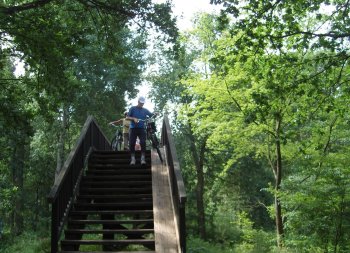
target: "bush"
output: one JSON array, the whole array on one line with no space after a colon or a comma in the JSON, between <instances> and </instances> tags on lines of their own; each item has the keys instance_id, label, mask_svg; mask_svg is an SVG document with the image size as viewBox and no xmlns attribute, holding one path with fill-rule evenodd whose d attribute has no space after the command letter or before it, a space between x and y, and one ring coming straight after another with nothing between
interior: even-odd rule
<instances>
[{"instance_id":1,"label":"bush","mask_svg":"<svg viewBox=\"0 0 350 253\"><path fill-rule=\"evenodd\" d=\"M188 238L187 241L187 252L190 253L234 253L233 249L231 249L226 246L218 244L207 242L202 240L198 238Z\"/></svg>"},{"instance_id":2,"label":"bush","mask_svg":"<svg viewBox=\"0 0 350 253\"><path fill-rule=\"evenodd\" d=\"M50 251L50 238L43 237L39 237L36 233L32 232L27 232L22 235L15 237L11 237L10 234L4 234L3 238L1 239L0 240L0 253L49 253Z\"/></svg>"}]
</instances>

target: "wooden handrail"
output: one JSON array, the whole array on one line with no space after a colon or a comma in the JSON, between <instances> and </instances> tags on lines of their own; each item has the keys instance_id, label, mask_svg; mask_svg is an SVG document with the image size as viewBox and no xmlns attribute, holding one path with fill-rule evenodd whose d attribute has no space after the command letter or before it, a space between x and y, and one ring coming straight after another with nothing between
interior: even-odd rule
<instances>
[{"instance_id":1,"label":"wooden handrail","mask_svg":"<svg viewBox=\"0 0 350 253\"><path fill-rule=\"evenodd\" d=\"M170 184L171 190L174 197L173 199L174 203L173 204L175 211L176 224L178 232L180 243L180 249L182 253L186 253L186 233L185 210L185 206L187 198L184 183L182 176L174 142L168 118L165 114L163 121L161 139L161 143L164 147L166 154L166 162L169 168Z\"/></svg>"},{"instance_id":2,"label":"wooden handrail","mask_svg":"<svg viewBox=\"0 0 350 253\"><path fill-rule=\"evenodd\" d=\"M58 242L69 211L75 198L78 187L90 154L92 149L105 150L110 150L110 143L92 116L89 116L86 121L82 129L80 136L77 141L76 144L70 153L54 183L54 184L47 198L51 206L52 217L51 218L51 253L58 253Z\"/></svg>"}]
</instances>

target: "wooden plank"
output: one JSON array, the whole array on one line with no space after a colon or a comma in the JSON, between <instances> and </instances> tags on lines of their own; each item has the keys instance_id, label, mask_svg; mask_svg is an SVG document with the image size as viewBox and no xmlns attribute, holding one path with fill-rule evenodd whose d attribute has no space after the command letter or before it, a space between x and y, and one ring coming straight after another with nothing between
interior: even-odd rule
<instances>
[{"instance_id":1,"label":"wooden plank","mask_svg":"<svg viewBox=\"0 0 350 253\"><path fill-rule=\"evenodd\" d=\"M135 244L146 245L150 245L154 244L154 240L148 239L136 239L112 240L71 240L63 239L65 240L61 240L61 245L128 245Z\"/></svg>"},{"instance_id":2,"label":"wooden plank","mask_svg":"<svg viewBox=\"0 0 350 253\"><path fill-rule=\"evenodd\" d=\"M159 159L158 155L156 151L152 151L151 155L152 159L152 178L153 200L154 219L155 241L155 248L157 253L179 253L179 243L178 236L176 230L174 218L175 216L172 203L172 198L170 192L170 187L168 179L169 175L168 172L167 167L163 165Z\"/></svg>"},{"instance_id":3,"label":"wooden plank","mask_svg":"<svg viewBox=\"0 0 350 253\"><path fill-rule=\"evenodd\" d=\"M88 251L61 251L58 253L155 253L155 251L92 251L94 252Z\"/></svg>"}]
</instances>

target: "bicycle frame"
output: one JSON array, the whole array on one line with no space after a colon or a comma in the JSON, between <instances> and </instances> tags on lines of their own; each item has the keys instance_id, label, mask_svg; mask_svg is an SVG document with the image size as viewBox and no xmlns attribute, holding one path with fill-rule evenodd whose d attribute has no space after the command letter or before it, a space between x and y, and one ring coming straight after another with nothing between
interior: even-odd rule
<instances>
[{"instance_id":1,"label":"bicycle frame","mask_svg":"<svg viewBox=\"0 0 350 253\"><path fill-rule=\"evenodd\" d=\"M148 118L150 119L146 120L146 122L145 126L147 135L150 136L151 134L155 134L156 132L156 127L154 118L152 117L153 118Z\"/></svg>"},{"instance_id":2,"label":"bicycle frame","mask_svg":"<svg viewBox=\"0 0 350 253\"><path fill-rule=\"evenodd\" d=\"M156 150L161 161L162 163L163 161L162 156L160 151L158 137L157 139L156 132L155 117L154 115L151 117L149 117L144 120L139 119L139 121L144 121L145 123L146 136L149 141L151 142L152 146L152 148L156 149Z\"/></svg>"},{"instance_id":3,"label":"bicycle frame","mask_svg":"<svg viewBox=\"0 0 350 253\"><path fill-rule=\"evenodd\" d=\"M122 130L122 126L120 125L110 124L114 127L117 128L115 133L112 139L111 144L111 149L115 151L119 149L120 150L122 149L123 135Z\"/></svg>"}]
</instances>

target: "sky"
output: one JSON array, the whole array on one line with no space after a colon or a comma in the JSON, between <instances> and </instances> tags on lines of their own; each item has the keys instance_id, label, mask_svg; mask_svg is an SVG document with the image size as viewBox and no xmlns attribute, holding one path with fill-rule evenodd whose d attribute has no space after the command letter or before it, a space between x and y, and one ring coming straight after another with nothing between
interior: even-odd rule
<instances>
[{"instance_id":1,"label":"sky","mask_svg":"<svg viewBox=\"0 0 350 253\"><path fill-rule=\"evenodd\" d=\"M177 18L177 24L180 31L185 31L191 29L192 25L191 21L195 14L199 12L208 12L219 11L218 7L210 4L210 0L172 0L173 8L173 13ZM149 87L145 84L138 88L139 90L138 96L135 98L130 100L128 106L137 104L137 99L140 95L146 97L145 107L151 111L155 110L154 105L148 96ZM154 3L161 3L166 2L166 0L153 0Z\"/></svg>"},{"instance_id":2,"label":"sky","mask_svg":"<svg viewBox=\"0 0 350 253\"><path fill-rule=\"evenodd\" d=\"M217 9L215 5L211 5L209 0L172 0L174 6L173 10L174 14L178 17L178 26L181 31L191 28L191 19L194 15L195 13L202 12L209 12L213 11ZM158 2L163 2L165 1L158 0Z\"/></svg>"}]
</instances>

